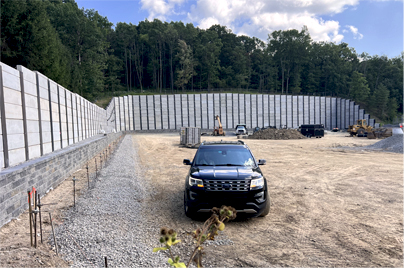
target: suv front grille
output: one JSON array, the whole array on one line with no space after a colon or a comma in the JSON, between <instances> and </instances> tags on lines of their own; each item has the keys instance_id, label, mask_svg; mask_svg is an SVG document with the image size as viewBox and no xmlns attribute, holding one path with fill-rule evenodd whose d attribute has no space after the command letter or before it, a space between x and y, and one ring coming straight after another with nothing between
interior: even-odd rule
<instances>
[{"instance_id":1,"label":"suv front grille","mask_svg":"<svg viewBox=\"0 0 404 268\"><path fill-rule=\"evenodd\" d=\"M248 191L250 187L250 181L248 180L204 180L204 183L207 191Z\"/></svg>"}]
</instances>

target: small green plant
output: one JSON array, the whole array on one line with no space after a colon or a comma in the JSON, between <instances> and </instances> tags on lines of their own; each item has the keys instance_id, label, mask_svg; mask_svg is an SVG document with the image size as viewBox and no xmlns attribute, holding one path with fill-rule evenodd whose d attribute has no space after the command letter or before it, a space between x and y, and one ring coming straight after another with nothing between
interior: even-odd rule
<instances>
[{"instance_id":1,"label":"small green plant","mask_svg":"<svg viewBox=\"0 0 404 268\"><path fill-rule=\"evenodd\" d=\"M177 233L173 229L161 228L160 233L160 242L163 246L154 248L152 252L157 252L161 250L166 251L169 257L168 262L172 267L188 267L193 260L197 267L202 267L202 257L204 254L202 244L208 240L214 240L219 231L223 231L225 227L224 223L230 220L235 220L237 211L233 207L227 206L222 206L220 209L215 207L211 210L212 214L210 218L205 221L202 227L197 229L190 233L194 239L194 245L191 247L192 253L187 263L180 262L180 256L174 256L172 249L173 246L182 241L177 239Z\"/></svg>"}]
</instances>

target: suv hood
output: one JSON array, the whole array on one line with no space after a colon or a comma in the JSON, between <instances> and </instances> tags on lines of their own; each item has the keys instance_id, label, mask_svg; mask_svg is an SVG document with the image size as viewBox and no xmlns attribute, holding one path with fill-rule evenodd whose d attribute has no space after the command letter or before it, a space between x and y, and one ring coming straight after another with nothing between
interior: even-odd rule
<instances>
[{"instance_id":1,"label":"suv hood","mask_svg":"<svg viewBox=\"0 0 404 268\"><path fill-rule=\"evenodd\" d=\"M190 170L190 174L195 178L204 179L219 179L217 180L224 179L228 180L230 179L239 180L250 179L253 177L257 177L262 176L261 171L257 168L238 166L237 167L233 166L204 166L202 167L195 167Z\"/></svg>"}]
</instances>

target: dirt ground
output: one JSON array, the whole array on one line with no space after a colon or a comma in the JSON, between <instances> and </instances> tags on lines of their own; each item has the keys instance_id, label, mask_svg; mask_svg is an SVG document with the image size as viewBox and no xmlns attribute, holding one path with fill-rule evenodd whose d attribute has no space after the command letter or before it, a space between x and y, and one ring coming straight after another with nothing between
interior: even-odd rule
<instances>
[{"instance_id":1,"label":"dirt ground","mask_svg":"<svg viewBox=\"0 0 404 268\"><path fill-rule=\"evenodd\" d=\"M227 223L223 235L217 238L232 242L206 248L205 262L210 266L231 267L262 267L279 266L312 267L316 266L367 267L374 266L403 267L403 154L362 150L358 147L369 145L379 141L362 138L348 137L346 133L327 133L322 139L281 140L245 140L257 159L267 159L267 165L260 166L268 181L272 205L268 217L243 220ZM144 178L150 181L156 191L144 204L150 207L150 217L155 219L157 245L159 228L165 226L175 229L181 236L203 223L189 219L184 215L182 201L185 178L189 168L181 163L184 158L192 159L197 150L179 147L179 134L135 134L133 139L138 148L141 163L145 167ZM45 243L36 249L30 247L27 212L0 229L0 267L69 266ZM42 203L58 203L54 205L44 206L44 210L51 210L56 224L63 223L63 211L73 205L71 177L43 198ZM85 168L78 172L78 191L85 191L87 186ZM44 225L45 241L51 233L47 212ZM203 136L202 140L213 141L218 137ZM236 140L236 136L225 136L218 139Z\"/></svg>"}]
</instances>

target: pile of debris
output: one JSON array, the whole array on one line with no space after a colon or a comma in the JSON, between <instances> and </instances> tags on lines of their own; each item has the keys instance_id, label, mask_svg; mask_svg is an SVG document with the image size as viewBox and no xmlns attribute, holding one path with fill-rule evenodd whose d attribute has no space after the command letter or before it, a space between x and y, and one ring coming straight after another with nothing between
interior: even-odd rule
<instances>
[{"instance_id":1,"label":"pile of debris","mask_svg":"<svg viewBox=\"0 0 404 268\"><path fill-rule=\"evenodd\" d=\"M268 128L261 130L257 131L252 135L248 136L249 139L270 139L279 140L298 139L304 139L308 137L303 136L298 130L294 129L280 129Z\"/></svg>"},{"instance_id":2,"label":"pile of debris","mask_svg":"<svg viewBox=\"0 0 404 268\"><path fill-rule=\"evenodd\" d=\"M392 152L399 153L403 153L403 134L396 134L382 140L371 145L364 147L366 149L374 150L378 150Z\"/></svg>"}]
</instances>

